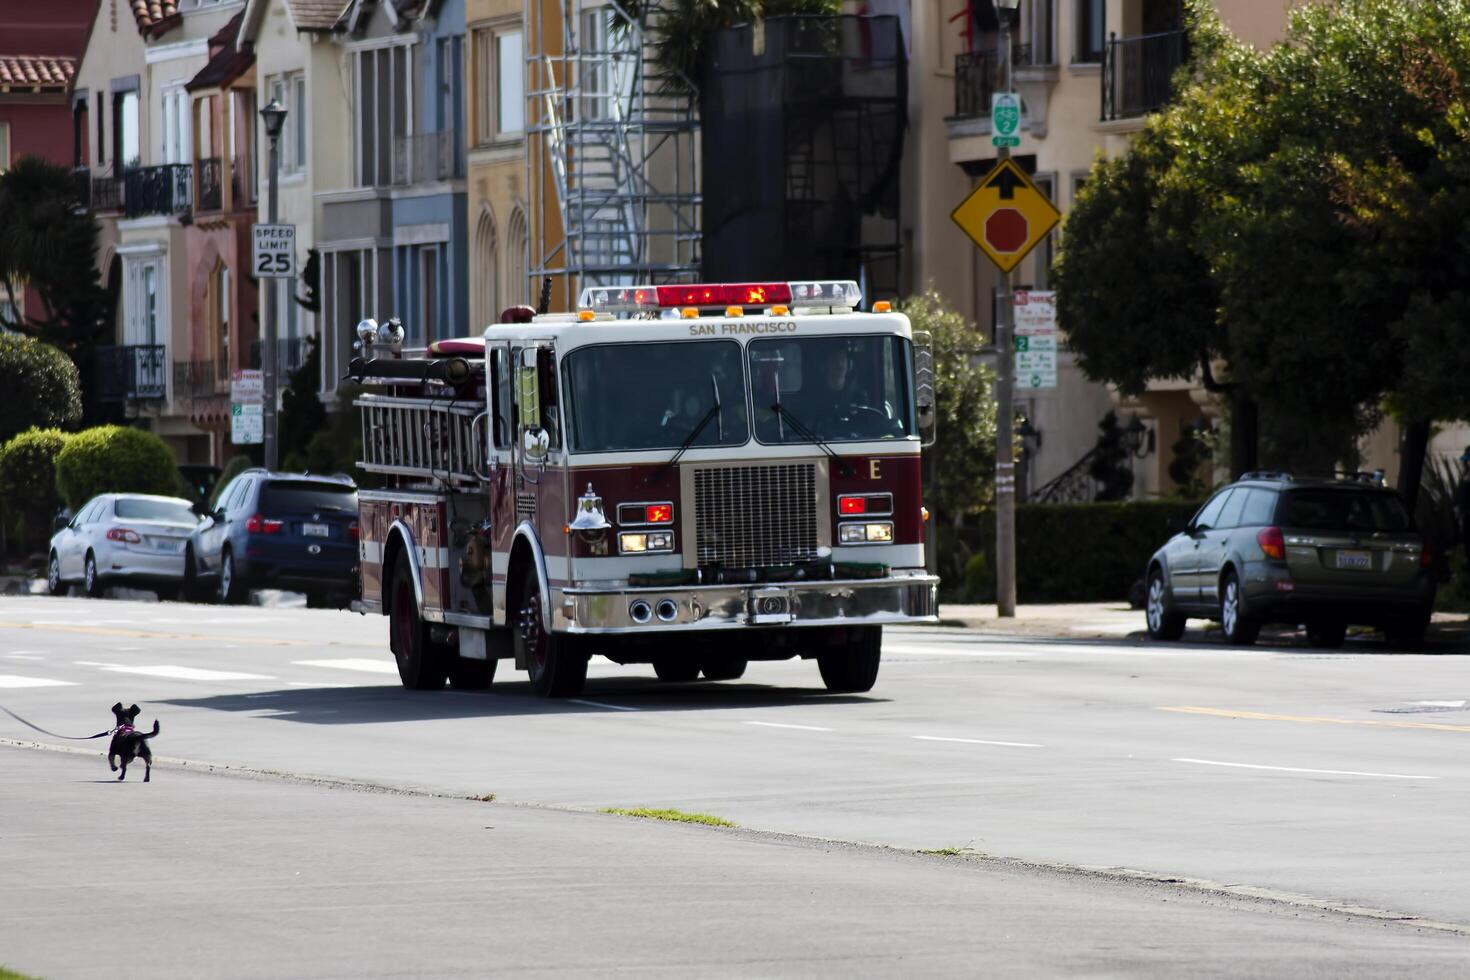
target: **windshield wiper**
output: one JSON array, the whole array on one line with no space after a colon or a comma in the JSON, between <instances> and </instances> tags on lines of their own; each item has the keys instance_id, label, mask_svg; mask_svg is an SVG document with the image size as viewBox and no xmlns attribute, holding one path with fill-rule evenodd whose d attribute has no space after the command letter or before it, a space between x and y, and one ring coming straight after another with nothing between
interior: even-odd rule
<instances>
[{"instance_id":1,"label":"windshield wiper","mask_svg":"<svg viewBox=\"0 0 1470 980\"><path fill-rule=\"evenodd\" d=\"M710 376L713 396L713 405L705 414L681 443L673 456L649 477L648 482L653 482L675 465L712 420L718 420L717 435L719 441L723 442L724 436L722 413L722 404L716 379L712 372Z\"/></svg>"},{"instance_id":2,"label":"windshield wiper","mask_svg":"<svg viewBox=\"0 0 1470 980\"><path fill-rule=\"evenodd\" d=\"M842 458L808 426L799 419L781 403L779 373L774 384L776 400L771 407L777 418L779 436L784 439L784 433L779 428L783 420L790 423L796 434L806 441L817 445L829 458L837 463L844 475L852 475L852 470L849 464Z\"/></svg>"}]
</instances>

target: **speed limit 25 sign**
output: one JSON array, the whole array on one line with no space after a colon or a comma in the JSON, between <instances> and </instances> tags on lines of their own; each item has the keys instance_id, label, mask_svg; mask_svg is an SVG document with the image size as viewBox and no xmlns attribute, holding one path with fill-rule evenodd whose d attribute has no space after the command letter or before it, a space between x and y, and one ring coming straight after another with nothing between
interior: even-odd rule
<instances>
[{"instance_id":1,"label":"speed limit 25 sign","mask_svg":"<svg viewBox=\"0 0 1470 980\"><path fill-rule=\"evenodd\" d=\"M255 224L254 229L254 242L252 262L253 274L258 278L294 278L298 275L295 245L295 226L288 224Z\"/></svg>"}]
</instances>

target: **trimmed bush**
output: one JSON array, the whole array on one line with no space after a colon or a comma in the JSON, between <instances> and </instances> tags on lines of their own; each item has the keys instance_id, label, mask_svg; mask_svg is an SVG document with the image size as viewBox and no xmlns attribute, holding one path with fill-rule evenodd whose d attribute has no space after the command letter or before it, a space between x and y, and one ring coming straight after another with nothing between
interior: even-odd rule
<instances>
[{"instance_id":1,"label":"trimmed bush","mask_svg":"<svg viewBox=\"0 0 1470 980\"><path fill-rule=\"evenodd\" d=\"M31 338L12 334L0 334L0 382L4 387L4 396L0 398L0 444L5 444L16 435L32 428L72 428L81 420L82 410L79 374L71 359L59 349Z\"/></svg>"},{"instance_id":2,"label":"trimmed bush","mask_svg":"<svg viewBox=\"0 0 1470 980\"><path fill-rule=\"evenodd\" d=\"M51 530L51 521L61 502L56 489L55 460L70 436L58 429L31 429L16 436L0 447L0 499L9 515L15 519L19 542L23 546L35 547L44 542Z\"/></svg>"},{"instance_id":3,"label":"trimmed bush","mask_svg":"<svg viewBox=\"0 0 1470 980\"><path fill-rule=\"evenodd\" d=\"M68 505L75 510L99 493L124 492L177 495L181 482L173 452L158 436L142 430L113 425L85 430L72 437L58 455L56 462L56 485Z\"/></svg>"},{"instance_id":4,"label":"trimmed bush","mask_svg":"<svg viewBox=\"0 0 1470 980\"><path fill-rule=\"evenodd\" d=\"M1199 503L1178 501L1141 501L1079 504L1028 504L1016 508L1017 601L1033 603L1126 600L1132 584L1144 575L1148 558L1198 509ZM990 602L995 600L994 512L984 511L973 526L965 526L941 542L940 566L941 590L952 601Z\"/></svg>"}]
</instances>

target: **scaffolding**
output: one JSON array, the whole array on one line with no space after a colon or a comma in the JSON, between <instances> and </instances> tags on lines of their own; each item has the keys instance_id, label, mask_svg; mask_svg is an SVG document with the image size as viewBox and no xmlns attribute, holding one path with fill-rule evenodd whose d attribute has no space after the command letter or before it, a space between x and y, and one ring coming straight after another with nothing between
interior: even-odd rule
<instances>
[{"instance_id":1,"label":"scaffolding","mask_svg":"<svg viewBox=\"0 0 1470 980\"><path fill-rule=\"evenodd\" d=\"M696 277L700 261L699 126L694 85L682 77L676 93L668 84L671 80L652 58L647 23L659 16L656 6L635 17L614 0L526 0L526 56L530 274L536 287L545 276L553 279L552 308L570 309L581 289L588 286L687 281Z\"/></svg>"}]
</instances>

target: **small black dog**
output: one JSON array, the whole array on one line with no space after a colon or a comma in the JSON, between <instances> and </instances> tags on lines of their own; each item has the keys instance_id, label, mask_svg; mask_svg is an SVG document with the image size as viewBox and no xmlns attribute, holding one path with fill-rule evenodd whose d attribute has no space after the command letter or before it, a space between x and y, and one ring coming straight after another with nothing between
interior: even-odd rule
<instances>
[{"instance_id":1,"label":"small black dog","mask_svg":"<svg viewBox=\"0 0 1470 980\"><path fill-rule=\"evenodd\" d=\"M157 735L160 729L159 722L155 720L151 733L135 732L133 724L141 710L135 703L125 710L120 701L111 708L118 723L108 749L108 761L112 771L119 771L119 759L121 766L119 781L125 779L127 766L135 758L141 758L145 764L144 782L149 781L151 773L151 752L147 740Z\"/></svg>"}]
</instances>

